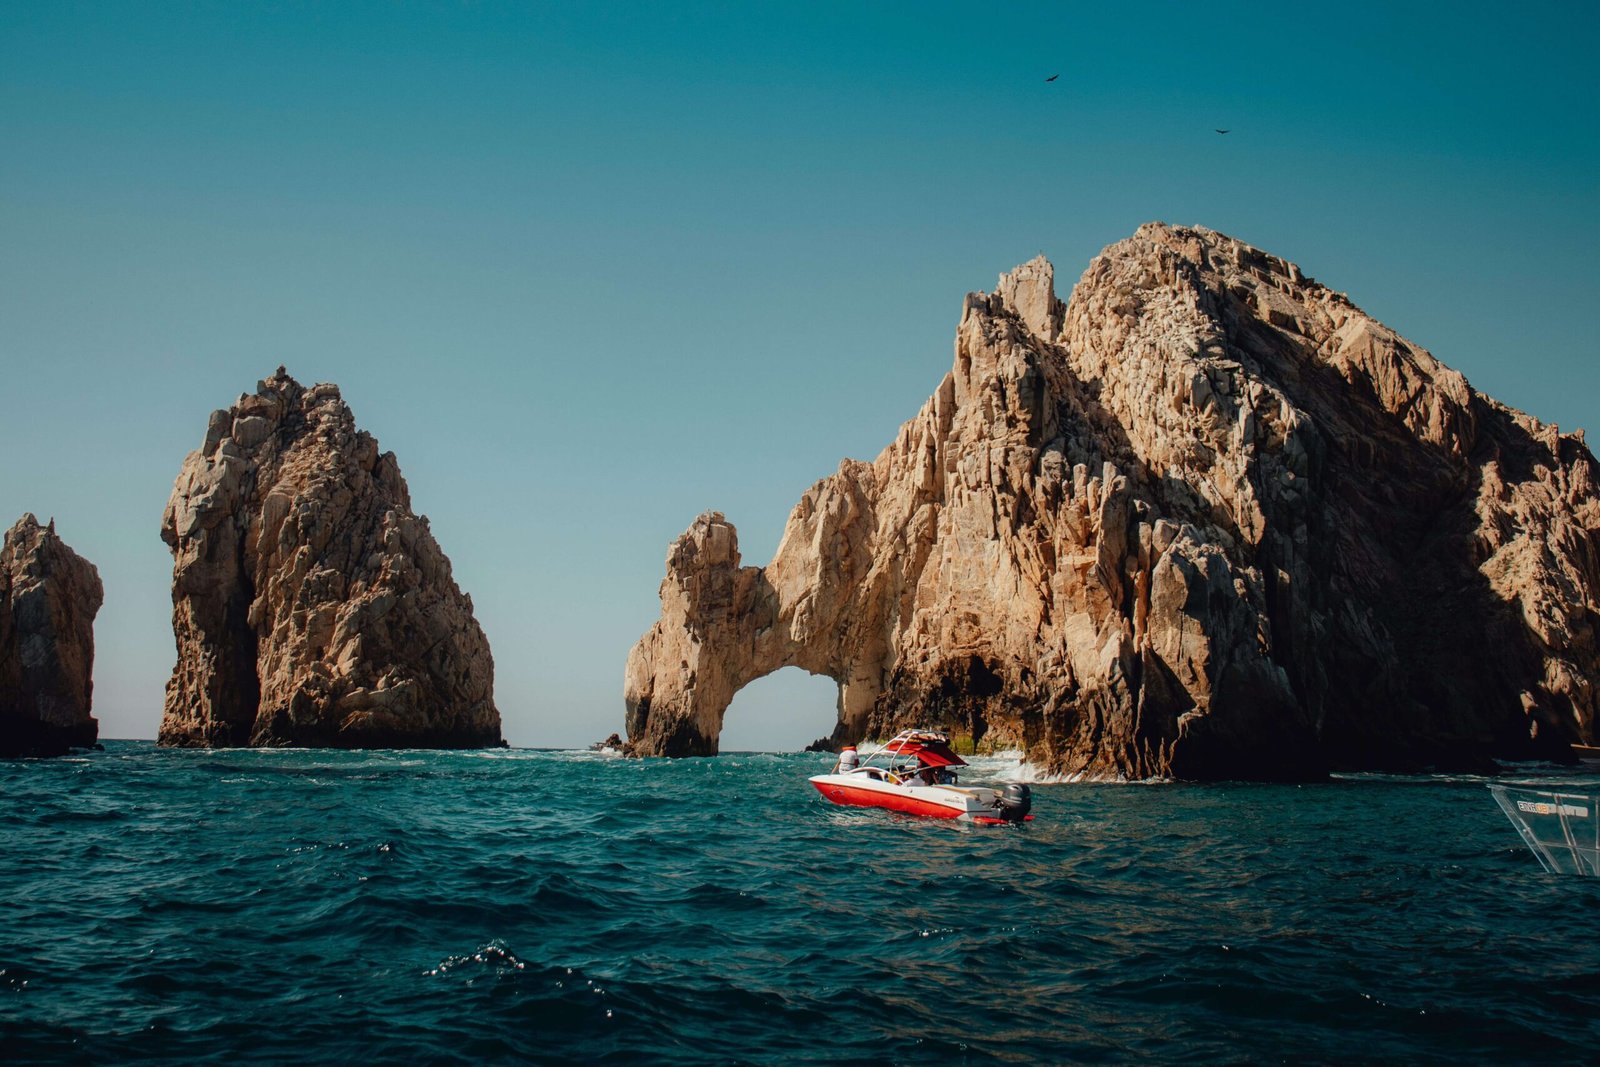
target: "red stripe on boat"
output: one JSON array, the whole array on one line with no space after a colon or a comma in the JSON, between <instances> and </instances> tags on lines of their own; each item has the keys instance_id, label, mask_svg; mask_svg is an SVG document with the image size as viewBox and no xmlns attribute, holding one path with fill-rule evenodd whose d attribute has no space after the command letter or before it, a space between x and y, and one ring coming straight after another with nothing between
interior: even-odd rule
<instances>
[{"instance_id":1,"label":"red stripe on boat","mask_svg":"<svg viewBox=\"0 0 1600 1067\"><path fill-rule=\"evenodd\" d=\"M945 818L956 818L966 814L963 810L934 802L921 800L898 793L870 789L841 786L833 783L813 782L817 789L830 800L839 805L880 807L909 814Z\"/></svg>"}]
</instances>

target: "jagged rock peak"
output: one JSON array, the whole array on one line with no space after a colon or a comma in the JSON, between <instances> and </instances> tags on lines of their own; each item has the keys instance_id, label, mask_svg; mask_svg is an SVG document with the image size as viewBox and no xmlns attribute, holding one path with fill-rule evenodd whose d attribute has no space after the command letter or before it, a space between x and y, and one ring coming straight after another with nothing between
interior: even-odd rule
<instances>
[{"instance_id":1,"label":"jagged rock peak","mask_svg":"<svg viewBox=\"0 0 1600 1067\"><path fill-rule=\"evenodd\" d=\"M25 513L5 535L0 550L0 756L63 754L72 748L93 746L98 736L98 721L92 716L93 622L103 600L103 589L96 568L66 545L56 533L54 519L42 527L32 513Z\"/></svg>"},{"instance_id":2,"label":"jagged rock peak","mask_svg":"<svg viewBox=\"0 0 1600 1067\"><path fill-rule=\"evenodd\" d=\"M996 288L996 294L1003 303L1024 322L1035 337L1045 342L1055 342L1060 332L1065 307L1054 293L1054 266L1042 254L1010 271L1000 276Z\"/></svg>"},{"instance_id":3,"label":"jagged rock peak","mask_svg":"<svg viewBox=\"0 0 1600 1067\"><path fill-rule=\"evenodd\" d=\"M167 692L160 742L167 745L376 747L482 747L501 743L500 718L493 701L493 664L488 643L424 517L415 515L396 458L356 425L335 384L302 386L281 367L232 407L211 414L202 447L186 458L163 517L162 536L174 554L174 629L179 655Z\"/></svg>"},{"instance_id":4,"label":"jagged rock peak","mask_svg":"<svg viewBox=\"0 0 1600 1067\"><path fill-rule=\"evenodd\" d=\"M703 517L674 548L658 621L630 654L624 682L630 743L640 754L714 752L726 701L747 681L791 664L835 678L841 689L835 743L891 734L900 726L940 725L985 746L1026 748L1034 760L1058 771L1106 776L1304 778L1334 767L1480 766L1493 757L1563 756L1566 741L1593 739L1600 688L1600 502L1585 441L1477 394L1461 376L1289 262L1215 231L1151 223L1094 257L1062 308L1042 257L1002 276L994 293L967 297L951 373L872 464L849 461L802 496L767 567L740 567L733 528L718 516Z\"/></svg>"}]
</instances>

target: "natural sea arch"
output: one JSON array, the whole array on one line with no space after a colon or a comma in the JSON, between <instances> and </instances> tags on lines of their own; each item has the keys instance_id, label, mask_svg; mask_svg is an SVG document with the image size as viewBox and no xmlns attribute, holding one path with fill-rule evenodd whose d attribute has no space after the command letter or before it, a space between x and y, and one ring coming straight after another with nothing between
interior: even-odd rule
<instances>
[{"instance_id":1,"label":"natural sea arch","mask_svg":"<svg viewBox=\"0 0 1600 1067\"><path fill-rule=\"evenodd\" d=\"M721 752L748 751L784 752L801 751L814 741L831 736L837 723L838 685L833 679L790 666L751 681L736 692L725 713L718 747Z\"/></svg>"}]
</instances>

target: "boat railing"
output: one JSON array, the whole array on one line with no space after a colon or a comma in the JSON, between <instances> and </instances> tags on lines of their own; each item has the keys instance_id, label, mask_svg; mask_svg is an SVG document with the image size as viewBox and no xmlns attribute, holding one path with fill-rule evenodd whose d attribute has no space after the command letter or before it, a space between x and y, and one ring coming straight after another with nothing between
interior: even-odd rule
<instances>
[{"instance_id":1,"label":"boat railing","mask_svg":"<svg viewBox=\"0 0 1600 1067\"><path fill-rule=\"evenodd\" d=\"M865 771L872 762L881 758L884 769L898 778L904 777L905 769L894 767L896 760L912 761L918 759L915 752L906 754L905 749L911 742L926 739L934 739L948 743L948 736L942 732L923 728L916 728L902 731L870 752L860 753L858 762L852 771ZM830 774L845 773L841 758L837 758Z\"/></svg>"},{"instance_id":2,"label":"boat railing","mask_svg":"<svg viewBox=\"0 0 1600 1067\"><path fill-rule=\"evenodd\" d=\"M1600 876L1600 795L1494 784L1489 789L1526 844L1547 872Z\"/></svg>"}]
</instances>

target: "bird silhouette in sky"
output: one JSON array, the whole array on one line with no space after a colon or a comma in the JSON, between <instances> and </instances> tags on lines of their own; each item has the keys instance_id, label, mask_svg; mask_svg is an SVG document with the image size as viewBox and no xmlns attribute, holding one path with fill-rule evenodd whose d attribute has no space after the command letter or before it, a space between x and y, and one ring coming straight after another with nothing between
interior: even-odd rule
<instances>
[{"instance_id":1,"label":"bird silhouette in sky","mask_svg":"<svg viewBox=\"0 0 1600 1067\"><path fill-rule=\"evenodd\" d=\"M1230 132L1230 130L1224 129L1218 129L1214 130L1219 134L1226 134Z\"/></svg>"},{"instance_id":2,"label":"bird silhouette in sky","mask_svg":"<svg viewBox=\"0 0 1600 1067\"><path fill-rule=\"evenodd\" d=\"M1060 74L1054 74L1045 79L1046 83L1053 82L1059 78Z\"/></svg>"}]
</instances>

